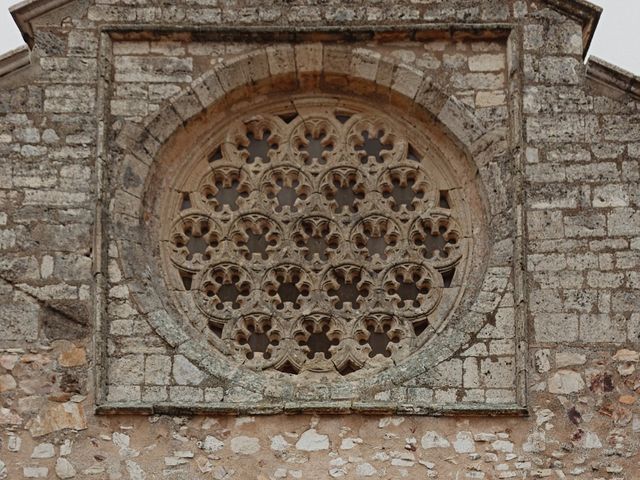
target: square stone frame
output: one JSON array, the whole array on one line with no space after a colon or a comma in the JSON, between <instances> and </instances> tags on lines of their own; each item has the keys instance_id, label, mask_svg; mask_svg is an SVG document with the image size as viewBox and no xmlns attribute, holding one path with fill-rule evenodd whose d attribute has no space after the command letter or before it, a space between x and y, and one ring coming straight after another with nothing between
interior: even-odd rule
<instances>
[{"instance_id":1,"label":"square stone frame","mask_svg":"<svg viewBox=\"0 0 640 480\"><path fill-rule=\"evenodd\" d=\"M95 414L233 414L292 414L303 413L326 414L423 415L440 416L469 415L498 415L517 416L528 415L527 377L528 345L526 274L526 250L524 242L524 203L523 172L525 144L523 129L522 101L523 81L522 74L523 28L516 23L429 23L421 24L385 26L379 25L339 27L189 27L181 28L174 25L104 25L100 29L97 100L97 148L96 163L97 197L94 236L94 334L94 381L96 386L95 403ZM340 41L349 43L375 39L382 41L407 40L420 41L436 39L505 39L507 60L506 75L507 104L508 112L506 139L509 157L514 161L512 204L516 224L513 253L513 288L515 311L515 383L514 388L515 402L507 404L471 404L467 403L429 406L389 401L372 404L367 402L346 404L338 399L321 402L298 402L283 406L213 404L204 407L176 404L123 406L109 402L107 398L108 360L107 276L108 248L109 183L106 166L109 162L110 94L109 86L113 65L113 41L160 40L169 35L211 41L228 41L252 43L296 43L308 41Z\"/></svg>"}]
</instances>

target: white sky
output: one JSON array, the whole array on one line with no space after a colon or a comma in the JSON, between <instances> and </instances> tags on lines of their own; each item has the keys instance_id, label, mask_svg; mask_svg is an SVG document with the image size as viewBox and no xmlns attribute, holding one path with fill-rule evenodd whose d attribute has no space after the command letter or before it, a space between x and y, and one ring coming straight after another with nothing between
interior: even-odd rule
<instances>
[{"instance_id":1,"label":"white sky","mask_svg":"<svg viewBox=\"0 0 640 480\"><path fill-rule=\"evenodd\" d=\"M621 67L640 76L640 0L590 0L605 9L599 24L589 53ZM23 41L9 13L8 8L19 0L0 0L0 54L22 45Z\"/></svg>"}]
</instances>

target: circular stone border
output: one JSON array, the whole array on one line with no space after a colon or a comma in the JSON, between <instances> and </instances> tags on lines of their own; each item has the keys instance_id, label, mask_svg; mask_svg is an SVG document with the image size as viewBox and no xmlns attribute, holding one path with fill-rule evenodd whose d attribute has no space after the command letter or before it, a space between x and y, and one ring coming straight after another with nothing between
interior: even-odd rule
<instances>
[{"instance_id":1,"label":"circular stone border","mask_svg":"<svg viewBox=\"0 0 640 480\"><path fill-rule=\"evenodd\" d=\"M113 192L111 216L113 235L120 249L123 270L134 302L157 333L172 347L225 385L257 393L262 397L287 401L317 402L348 399L373 399L374 394L403 384L449 358L480 329L490 314L477 298L483 277L472 279L476 292L472 295L468 293L454 320L442 326L426 345L402 363L365 379L337 382L319 389L313 384L274 383L272 378L232 363L218 355L212 355L208 342L199 339L197 333L187 331L170 302L156 290L154 265L149 265L145 244L149 223L158 220L149 209L148 191L158 159L179 134L188 133L190 121L223 112L243 99L272 93L317 90L330 94L337 91L375 99L376 104L389 103L444 133L448 142L459 150L459 160L466 164L465 181L478 181L480 200L487 214L500 211L497 201L483 192L505 189L501 185L491 184L493 177L487 166L497 152L507 151L504 130L487 131L470 110L454 97L443 94L422 72L371 51L346 46L324 47L335 51L330 55L319 53L309 45L296 46L295 50L308 48L310 61L301 67L296 64L293 45L284 44L253 51L226 62L199 78L141 126L127 123L118 136L116 143L126 154ZM498 233L491 232L490 246L513 238L509 229L497 229ZM474 260L482 264L482 273L493 265L496 256L487 250L484 256ZM345 72L345 63L351 67Z\"/></svg>"}]
</instances>

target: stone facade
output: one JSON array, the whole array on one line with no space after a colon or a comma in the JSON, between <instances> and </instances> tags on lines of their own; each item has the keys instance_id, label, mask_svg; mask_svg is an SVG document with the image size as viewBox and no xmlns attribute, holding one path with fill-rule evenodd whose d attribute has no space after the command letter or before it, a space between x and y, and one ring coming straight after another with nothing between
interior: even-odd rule
<instances>
[{"instance_id":1,"label":"stone facade","mask_svg":"<svg viewBox=\"0 0 640 480\"><path fill-rule=\"evenodd\" d=\"M0 326L5 335L0 341L0 478L193 479L362 478L416 478L471 479L530 478L634 479L640 476L640 412L636 404L640 390L640 163L640 80L601 61L582 62L600 12L584 0L456 0L327 2L178 2L75 0L33 0L12 11L29 47L0 57ZM311 97L383 112L415 129L452 170L474 222L461 222L477 245L462 299L422 346L416 344L410 356L339 377L305 375L291 384L286 373L251 370L216 352L179 310L163 262L163 200L187 159L213 153L215 134L243 112L284 101L303 104Z\"/></svg>"}]
</instances>

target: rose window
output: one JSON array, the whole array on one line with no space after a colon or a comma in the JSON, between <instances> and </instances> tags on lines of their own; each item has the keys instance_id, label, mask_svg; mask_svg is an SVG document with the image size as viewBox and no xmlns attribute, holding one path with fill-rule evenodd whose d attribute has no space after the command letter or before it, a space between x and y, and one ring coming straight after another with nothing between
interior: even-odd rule
<instances>
[{"instance_id":1,"label":"rose window","mask_svg":"<svg viewBox=\"0 0 640 480\"><path fill-rule=\"evenodd\" d=\"M270 370L285 375L333 373L342 376L384 368L399 363L423 346L452 312L463 291L470 241L469 214L457 179L441 166L445 162L426 140L398 120L357 108L318 106L317 100L309 105L286 103L270 112L256 112L233 119L212 130L210 144L175 181L172 189L166 194L161 246L166 278L185 317L206 337L215 349L251 369Z\"/></svg>"}]
</instances>

